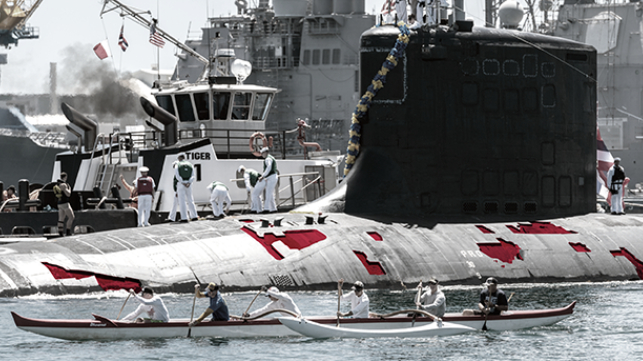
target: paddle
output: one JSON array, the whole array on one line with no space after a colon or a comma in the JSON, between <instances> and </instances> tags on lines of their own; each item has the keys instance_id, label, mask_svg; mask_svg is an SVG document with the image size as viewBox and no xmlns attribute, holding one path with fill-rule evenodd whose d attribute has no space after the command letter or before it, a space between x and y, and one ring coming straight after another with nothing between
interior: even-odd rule
<instances>
[{"instance_id":1,"label":"paddle","mask_svg":"<svg viewBox=\"0 0 643 361\"><path fill-rule=\"evenodd\" d=\"M259 295L264 289L263 285L261 288L254 297L250 304L249 305L246 310L242 315L242 317L246 315L250 309L252 305Z\"/></svg>"},{"instance_id":2,"label":"paddle","mask_svg":"<svg viewBox=\"0 0 643 361\"><path fill-rule=\"evenodd\" d=\"M128 293L127 297L122 306L120 310L116 319L117 320L119 319L122 312L131 295L132 294Z\"/></svg>"},{"instance_id":3,"label":"paddle","mask_svg":"<svg viewBox=\"0 0 643 361\"><path fill-rule=\"evenodd\" d=\"M337 320L336 327L340 327L340 316L339 316L341 300L341 285L343 281L343 279L342 278L339 282L338 280L338 299L337 316Z\"/></svg>"},{"instance_id":4,"label":"paddle","mask_svg":"<svg viewBox=\"0 0 643 361\"><path fill-rule=\"evenodd\" d=\"M197 294L196 289L194 292L193 303L192 308L190 322L187 337L190 338L191 336L191 330L192 326L190 324L192 323L194 314L195 305ZM194 276L200 288L201 281L200 283L200 281L191 267L189 267L189 268Z\"/></svg>"},{"instance_id":5,"label":"paddle","mask_svg":"<svg viewBox=\"0 0 643 361\"><path fill-rule=\"evenodd\" d=\"M487 331L488 330L486 325L488 316L488 313L485 314L485 320L482 329L483 331ZM512 292L507 300L507 303L509 303L509 302L515 293L516 292ZM489 292L489 301L490 303L491 296Z\"/></svg>"},{"instance_id":6,"label":"paddle","mask_svg":"<svg viewBox=\"0 0 643 361\"><path fill-rule=\"evenodd\" d=\"M417 310L421 309L420 308L420 304L419 306L421 296L422 288L422 281L421 279L417 287L418 289L415 299L416 307ZM414 313L413 315L411 328L412 327L414 327L415 322L417 315L417 313Z\"/></svg>"}]
</instances>

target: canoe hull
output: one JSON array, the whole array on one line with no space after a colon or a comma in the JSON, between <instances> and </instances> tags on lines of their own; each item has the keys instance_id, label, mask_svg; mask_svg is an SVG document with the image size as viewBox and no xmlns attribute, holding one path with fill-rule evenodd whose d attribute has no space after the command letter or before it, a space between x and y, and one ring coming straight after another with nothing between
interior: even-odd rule
<instances>
[{"instance_id":1,"label":"canoe hull","mask_svg":"<svg viewBox=\"0 0 643 361\"><path fill-rule=\"evenodd\" d=\"M386 337L409 338L420 338L438 336L448 336L477 331L473 328L453 323L440 322L438 323L427 323L413 327L386 329L358 328L360 329L336 327L322 324L306 319L297 319L290 317L283 317L278 319L284 326L304 336L315 338L332 338L336 337L347 338L381 338Z\"/></svg>"},{"instance_id":2,"label":"canoe hull","mask_svg":"<svg viewBox=\"0 0 643 361\"><path fill-rule=\"evenodd\" d=\"M17 327L25 331L45 336L68 340L104 340L188 337L188 320L175 319L167 323L155 323L141 324L109 320L51 320L26 318L12 312L13 319ZM300 336L300 334L281 324L277 318L251 321L224 321L204 322L191 328L191 337L219 337L226 338L249 337L285 337ZM575 304L575 302L563 308L543 310L511 311L498 316L488 316L487 329L493 331L502 331L550 325L560 321L572 315ZM346 329L377 330L385 330L423 327L434 324L427 318L417 318L414 323L412 317L393 317L384 319L377 318L359 319L341 319L341 328ZM443 318L444 323L455 324L481 330L485 319L480 316L463 316L459 314L446 314ZM335 317L311 317L307 319L322 325L335 326L336 321Z\"/></svg>"}]
</instances>

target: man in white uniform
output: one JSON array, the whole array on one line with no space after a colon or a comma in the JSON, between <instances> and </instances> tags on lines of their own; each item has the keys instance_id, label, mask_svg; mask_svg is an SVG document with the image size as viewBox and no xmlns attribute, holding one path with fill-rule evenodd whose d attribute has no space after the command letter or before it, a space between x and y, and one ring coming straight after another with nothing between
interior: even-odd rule
<instances>
[{"instance_id":1,"label":"man in white uniform","mask_svg":"<svg viewBox=\"0 0 643 361\"><path fill-rule=\"evenodd\" d=\"M338 312L338 316L343 317L353 316L353 318L369 318L369 299L367 295L363 292L364 287L363 282L357 281L353 284L352 289L353 291L347 294L343 295L341 288L343 284L344 280L342 278L339 282L340 286L340 295L342 300L346 301L350 301L351 305L351 311L346 313Z\"/></svg>"},{"instance_id":2,"label":"man in white uniform","mask_svg":"<svg viewBox=\"0 0 643 361\"><path fill-rule=\"evenodd\" d=\"M155 185L153 178L148 175L149 168L144 166L140 168L141 177L137 178L134 183L136 194L138 194L138 227L150 226L149 220L152 208L153 196Z\"/></svg>"},{"instance_id":3,"label":"man in white uniform","mask_svg":"<svg viewBox=\"0 0 643 361\"><path fill-rule=\"evenodd\" d=\"M154 295L152 288L146 287L142 289L142 297L138 296L131 288L128 292L132 295L141 303L136 310L123 318L126 321L135 321L138 323L163 322L167 322L170 320L169 313L161 298ZM138 318L138 316L143 313L147 313L149 317L145 318Z\"/></svg>"},{"instance_id":4,"label":"man in white uniform","mask_svg":"<svg viewBox=\"0 0 643 361\"><path fill-rule=\"evenodd\" d=\"M300 316L301 312L291 297L287 294L279 291L278 287L271 287L266 291L266 295L272 301L261 308L254 311L249 314L246 313L242 316L251 318L272 310L277 309L283 309L288 310ZM281 315L286 316L293 316L282 312Z\"/></svg>"},{"instance_id":5,"label":"man in white uniform","mask_svg":"<svg viewBox=\"0 0 643 361\"><path fill-rule=\"evenodd\" d=\"M611 194L611 205L612 215L621 215L625 214L623 207L623 184L625 180L625 175L624 168L620 164L621 160L619 157L615 157L613 166L609 170L607 174L607 184Z\"/></svg>"},{"instance_id":6,"label":"man in white uniform","mask_svg":"<svg viewBox=\"0 0 643 361\"><path fill-rule=\"evenodd\" d=\"M426 290L421 296L419 302L416 303L417 306L426 311L440 318L444 316L446 309L446 299L444 294L438 285L439 281L434 278L431 278L428 283L428 286Z\"/></svg>"},{"instance_id":7,"label":"man in white uniform","mask_svg":"<svg viewBox=\"0 0 643 361\"><path fill-rule=\"evenodd\" d=\"M243 177L245 186L248 193L251 197L251 210L258 213L262 213L263 207L261 197L261 192L256 191L255 187L257 184L260 174L255 170L250 168L246 169L243 165L240 165L238 170L239 174Z\"/></svg>"},{"instance_id":8,"label":"man in white uniform","mask_svg":"<svg viewBox=\"0 0 643 361\"><path fill-rule=\"evenodd\" d=\"M214 216L216 217L220 217L224 216L228 212L231 205L231 198L229 194L227 186L220 182L215 181L206 187L211 193L210 200Z\"/></svg>"},{"instance_id":9,"label":"man in white uniform","mask_svg":"<svg viewBox=\"0 0 643 361\"><path fill-rule=\"evenodd\" d=\"M260 194L265 188L266 192L263 208L269 212L276 212L277 208L274 193L278 178L277 171L277 166L275 158L269 154L269 147L265 147L261 149L262 158L264 158L263 165L263 173L259 178L254 190Z\"/></svg>"},{"instance_id":10,"label":"man in white uniform","mask_svg":"<svg viewBox=\"0 0 643 361\"><path fill-rule=\"evenodd\" d=\"M175 180L181 216L181 222L188 222L188 208L193 221L198 220L197 213L193 198L191 185L196 179L194 167L190 162L186 160L186 154L182 152L178 154L178 162L175 168Z\"/></svg>"}]
</instances>

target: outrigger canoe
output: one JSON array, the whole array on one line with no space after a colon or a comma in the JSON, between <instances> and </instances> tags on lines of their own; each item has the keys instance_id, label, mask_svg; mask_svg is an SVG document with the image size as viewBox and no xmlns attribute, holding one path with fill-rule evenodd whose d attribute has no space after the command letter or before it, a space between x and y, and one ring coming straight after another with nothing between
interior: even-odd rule
<instances>
[{"instance_id":1,"label":"outrigger canoe","mask_svg":"<svg viewBox=\"0 0 643 361\"><path fill-rule=\"evenodd\" d=\"M174 319L166 323L135 323L114 320L94 315L95 319L77 319L73 320L55 319L35 319L23 317L12 312L13 319L17 327L23 330L45 336L68 340L104 340L187 337L189 328L189 319ZM191 328L191 337L222 337L226 338L247 337L289 337L302 335L285 326L276 318L269 319L217 321L203 322ZM563 308L542 310L519 310L505 312L501 315L492 315L488 317L486 325L488 330L495 331L513 330L554 324L572 315L576 301ZM433 324L430 318L400 316L384 318L375 317L364 319L340 319L340 328L381 330L392 329L415 328ZM484 323L484 316L463 316L458 313L448 313L441 320L446 323L453 323L481 330ZM336 317L306 317L307 320L323 325L335 326Z\"/></svg>"},{"instance_id":2,"label":"outrigger canoe","mask_svg":"<svg viewBox=\"0 0 643 361\"><path fill-rule=\"evenodd\" d=\"M332 325L322 324L303 318L281 317L278 319L284 326L304 336L315 338L331 338L335 337L348 338L381 338L386 337L409 338L422 338L436 336L449 336L475 331L475 329L470 327L453 323L448 323L440 321L420 324L416 324L414 328L406 325L400 325L405 327L390 329L370 329L339 327Z\"/></svg>"}]
</instances>

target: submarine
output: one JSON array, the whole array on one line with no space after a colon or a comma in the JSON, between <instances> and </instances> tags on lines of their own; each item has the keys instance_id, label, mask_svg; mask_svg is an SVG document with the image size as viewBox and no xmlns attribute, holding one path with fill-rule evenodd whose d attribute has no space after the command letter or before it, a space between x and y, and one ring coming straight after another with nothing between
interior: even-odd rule
<instances>
[{"instance_id":1,"label":"submarine","mask_svg":"<svg viewBox=\"0 0 643 361\"><path fill-rule=\"evenodd\" d=\"M162 291L191 292L194 281L215 282L228 291L247 290L266 285L298 290L332 289L340 278L363 281L366 287L392 287L433 277L445 284L477 284L490 275L504 283L626 280L643 278L643 245L639 240L643 227L643 217L631 214L616 216L596 212L596 68L596 49L570 40L512 30L475 27L459 14L449 23L409 30L404 23L377 26L363 33L360 42L360 88L363 95L352 119L350 155L356 157L346 177L330 194L288 213L237 215L218 220L154 225L150 227L104 231L49 240L0 245L0 296L9 297L38 293L67 294L152 285Z\"/></svg>"}]
</instances>

